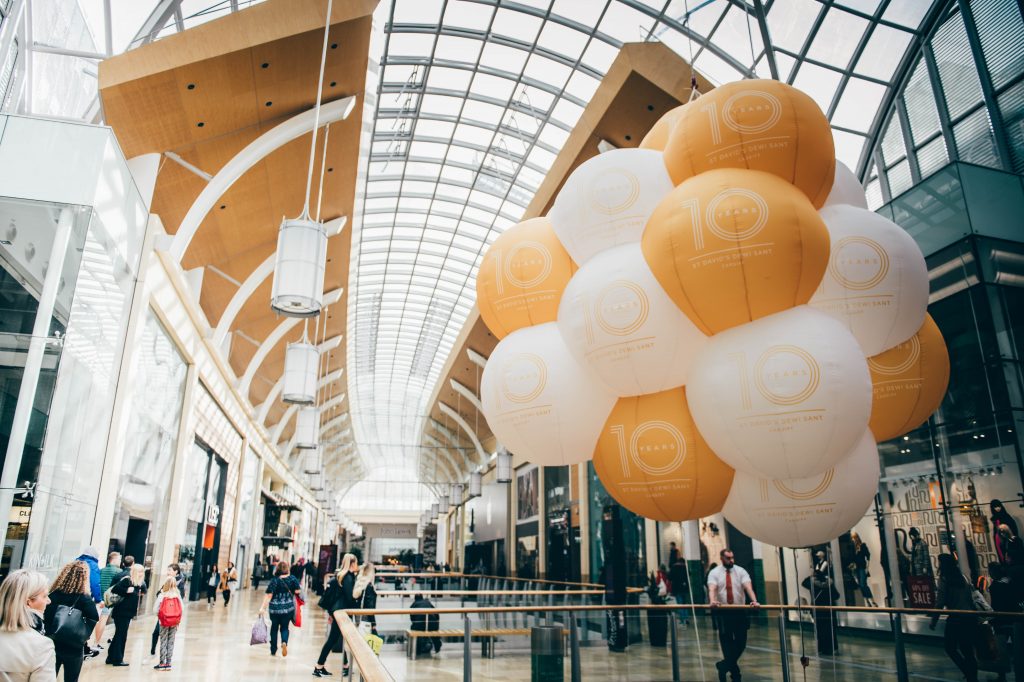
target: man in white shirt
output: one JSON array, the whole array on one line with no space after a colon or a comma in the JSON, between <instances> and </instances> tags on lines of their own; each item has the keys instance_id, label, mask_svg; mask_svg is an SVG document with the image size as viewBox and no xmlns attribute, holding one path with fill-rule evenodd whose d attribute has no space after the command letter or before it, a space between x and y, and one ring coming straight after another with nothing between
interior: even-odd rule
<instances>
[{"instance_id":1,"label":"man in white shirt","mask_svg":"<svg viewBox=\"0 0 1024 682\"><path fill-rule=\"evenodd\" d=\"M720 552L721 563L708 574L707 582L710 604L712 608L727 605L743 605L748 603L751 608L759 607L752 586L750 577L746 570L736 565L733 552L726 548ZM738 661L746 647L748 623L748 614L744 611L736 609L725 609L717 613L720 646L723 654L723 660L716 663L719 682L726 682L726 672L731 674L733 682L740 682L741 676Z\"/></svg>"}]
</instances>

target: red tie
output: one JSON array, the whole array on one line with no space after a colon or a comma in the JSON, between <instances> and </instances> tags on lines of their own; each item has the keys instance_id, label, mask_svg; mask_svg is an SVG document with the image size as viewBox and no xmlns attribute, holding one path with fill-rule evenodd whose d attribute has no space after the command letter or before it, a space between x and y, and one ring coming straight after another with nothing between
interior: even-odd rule
<instances>
[{"instance_id":1,"label":"red tie","mask_svg":"<svg viewBox=\"0 0 1024 682\"><path fill-rule=\"evenodd\" d=\"M726 568L726 580L725 584L727 596L727 604L734 604L732 589L731 568Z\"/></svg>"}]
</instances>

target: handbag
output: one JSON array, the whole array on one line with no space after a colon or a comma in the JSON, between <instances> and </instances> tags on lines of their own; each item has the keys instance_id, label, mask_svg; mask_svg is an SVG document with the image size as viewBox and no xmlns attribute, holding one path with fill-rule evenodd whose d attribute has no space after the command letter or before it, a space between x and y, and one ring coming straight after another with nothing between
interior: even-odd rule
<instances>
[{"instance_id":1,"label":"handbag","mask_svg":"<svg viewBox=\"0 0 1024 682\"><path fill-rule=\"evenodd\" d=\"M976 625L974 636L974 648L978 659L982 661L992 661L997 660L1000 656L1000 649L993 627L987 622L983 622Z\"/></svg>"},{"instance_id":2,"label":"handbag","mask_svg":"<svg viewBox=\"0 0 1024 682\"><path fill-rule=\"evenodd\" d=\"M299 596L295 596L295 607L293 619L294 625L297 627L301 627L302 621L302 606L306 603Z\"/></svg>"},{"instance_id":3,"label":"handbag","mask_svg":"<svg viewBox=\"0 0 1024 682\"><path fill-rule=\"evenodd\" d=\"M58 605L55 611L52 623L53 630L47 635L57 643L77 647L82 647L92 633L86 621L83 612L75 606Z\"/></svg>"},{"instance_id":4,"label":"handbag","mask_svg":"<svg viewBox=\"0 0 1024 682\"><path fill-rule=\"evenodd\" d=\"M250 642L250 646L268 643L269 635L267 625L262 617L258 617L258 618L253 625L251 633Z\"/></svg>"},{"instance_id":5,"label":"handbag","mask_svg":"<svg viewBox=\"0 0 1024 682\"><path fill-rule=\"evenodd\" d=\"M113 585L111 585L103 595L103 601L106 606L110 608L114 607L123 600L123 596L114 592L113 591Z\"/></svg>"}]
</instances>

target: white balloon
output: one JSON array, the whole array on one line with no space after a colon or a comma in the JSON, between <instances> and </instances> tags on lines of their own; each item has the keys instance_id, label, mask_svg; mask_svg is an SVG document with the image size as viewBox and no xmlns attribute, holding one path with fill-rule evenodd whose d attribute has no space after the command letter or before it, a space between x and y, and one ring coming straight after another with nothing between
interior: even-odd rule
<instances>
[{"instance_id":1,"label":"white balloon","mask_svg":"<svg viewBox=\"0 0 1024 682\"><path fill-rule=\"evenodd\" d=\"M828 542L853 527L865 514L877 492L879 473L877 447L870 431L866 430L856 445L842 460L822 474L802 479L764 479L737 471L722 512L730 523L748 536L775 547L804 547Z\"/></svg>"},{"instance_id":2,"label":"white balloon","mask_svg":"<svg viewBox=\"0 0 1024 682\"><path fill-rule=\"evenodd\" d=\"M866 430L871 409L872 389L867 362L849 331L834 319L808 306L800 306L726 330L712 337L691 366L687 386L688 403L696 425L714 452L732 468L754 475L771 478L800 478L820 474L840 461Z\"/></svg>"},{"instance_id":3,"label":"white balloon","mask_svg":"<svg viewBox=\"0 0 1024 682\"><path fill-rule=\"evenodd\" d=\"M536 464L554 466L587 461L592 457L598 438L617 398L596 376L578 363L569 351L555 322L518 329L499 342L489 358L482 375L481 398L484 414L493 433L502 446Z\"/></svg>"},{"instance_id":4,"label":"white balloon","mask_svg":"<svg viewBox=\"0 0 1024 682\"><path fill-rule=\"evenodd\" d=\"M837 160L836 162L834 182L831 190L823 206L844 205L850 205L866 209L868 208L865 191L854 173L844 164Z\"/></svg>"},{"instance_id":5,"label":"white balloon","mask_svg":"<svg viewBox=\"0 0 1024 682\"><path fill-rule=\"evenodd\" d=\"M679 309L660 286L644 259L639 243L631 243L605 250L593 257L575 273L563 293L558 312L558 327L570 350L579 362L590 368L620 397L633 396L662 391L683 385L693 358L708 339Z\"/></svg>"},{"instance_id":6,"label":"white balloon","mask_svg":"<svg viewBox=\"0 0 1024 682\"><path fill-rule=\"evenodd\" d=\"M660 202L673 188L660 151L641 149L616 149L590 158L572 172L560 191L548 215L556 234L575 262L580 266L600 251L618 245L639 241L648 218Z\"/></svg>"},{"instance_id":7,"label":"white balloon","mask_svg":"<svg viewBox=\"0 0 1024 682\"><path fill-rule=\"evenodd\" d=\"M822 281L808 304L844 323L853 334L867 357L874 356L911 338L922 326L927 309L929 292L928 270L922 253L914 240L905 230L886 218L871 211L851 206L832 206L821 209L820 214L829 231L831 242L829 264Z\"/></svg>"}]
</instances>

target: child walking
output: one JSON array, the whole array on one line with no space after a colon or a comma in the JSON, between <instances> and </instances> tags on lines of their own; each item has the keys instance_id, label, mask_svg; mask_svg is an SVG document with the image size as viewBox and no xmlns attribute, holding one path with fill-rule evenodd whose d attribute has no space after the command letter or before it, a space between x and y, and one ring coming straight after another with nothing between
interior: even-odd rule
<instances>
[{"instance_id":1,"label":"child walking","mask_svg":"<svg viewBox=\"0 0 1024 682\"><path fill-rule=\"evenodd\" d=\"M181 597L175 578L169 576L164 582L156 601L155 607L157 612L160 632L159 637L159 662L154 668L158 670L171 670L171 664L176 633L182 617L183 605Z\"/></svg>"}]
</instances>

